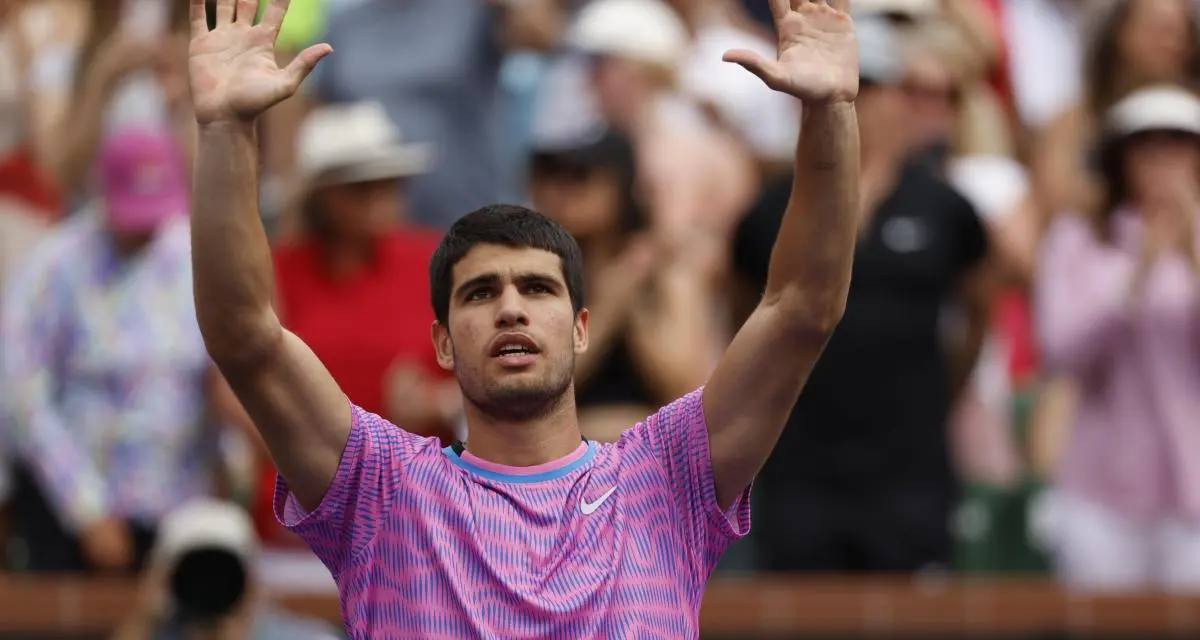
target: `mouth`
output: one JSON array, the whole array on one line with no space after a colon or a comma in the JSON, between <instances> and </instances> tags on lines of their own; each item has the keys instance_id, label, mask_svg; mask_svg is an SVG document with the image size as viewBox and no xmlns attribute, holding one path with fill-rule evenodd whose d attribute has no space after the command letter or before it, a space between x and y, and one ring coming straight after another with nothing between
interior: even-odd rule
<instances>
[{"instance_id":1,"label":"mouth","mask_svg":"<svg viewBox=\"0 0 1200 640\"><path fill-rule=\"evenodd\" d=\"M540 352L536 342L527 335L519 333L502 334L493 342L490 352L490 356L498 360L503 364L509 366L524 366L530 364Z\"/></svg>"}]
</instances>

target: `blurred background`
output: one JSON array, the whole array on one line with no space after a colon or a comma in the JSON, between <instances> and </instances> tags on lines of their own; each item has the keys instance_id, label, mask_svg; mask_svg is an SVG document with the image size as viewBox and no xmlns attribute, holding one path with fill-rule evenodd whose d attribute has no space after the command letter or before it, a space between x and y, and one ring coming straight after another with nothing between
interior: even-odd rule
<instances>
[{"instance_id":1,"label":"blurred background","mask_svg":"<svg viewBox=\"0 0 1200 640\"><path fill-rule=\"evenodd\" d=\"M1200 230L1200 5L1190 0L854 0L861 49L862 227L847 311L755 488L754 532L728 554L709 591L702 620L713 637L836 638L871 637L1200 637ZM461 214L494 201L524 202L560 221L584 247L593 347L577 363L576 390L585 436L603 442L702 382L760 294L788 195L802 106L719 59L730 48L775 54L768 0L293 0L279 43L281 63L316 41L335 48L297 95L261 118L261 211L274 243L278 310L358 404L416 432L452 441L464 435L457 387L432 358L427 264L442 232ZM186 87L186 0L0 0L0 638L342 638L333 582L321 564L271 517L274 469L246 417L206 357L192 309L187 213L194 130Z\"/></svg>"}]
</instances>

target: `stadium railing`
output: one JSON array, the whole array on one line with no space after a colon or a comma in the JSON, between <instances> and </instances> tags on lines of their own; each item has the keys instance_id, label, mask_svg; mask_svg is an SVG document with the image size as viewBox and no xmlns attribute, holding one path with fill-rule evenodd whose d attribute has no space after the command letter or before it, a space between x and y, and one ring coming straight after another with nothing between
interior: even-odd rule
<instances>
[{"instance_id":1,"label":"stadium railing","mask_svg":"<svg viewBox=\"0 0 1200 640\"><path fill-rule=\"evenodd\" d=\"M1044 579L983 579L801 578L720 577L710 584L701 616L705 636L762 637L849 636L976 637L1065 635L1069 636L1200 637L1200 597L1175 597L1158 594L1086 596L1068 593ZM114 628L136 598L136 585L130 581L65 577L38 577L0 574L0 636L27 634L54 636L102 634ZM336 622L340 620L338 600L330 596L280 595L283 608Z\"/></svg>"}]
</instances>

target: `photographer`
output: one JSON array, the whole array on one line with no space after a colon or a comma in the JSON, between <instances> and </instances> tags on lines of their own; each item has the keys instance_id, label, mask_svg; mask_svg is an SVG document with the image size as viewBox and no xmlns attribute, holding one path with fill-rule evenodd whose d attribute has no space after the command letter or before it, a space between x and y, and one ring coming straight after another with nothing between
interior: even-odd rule
<instances>
[{"instance_id":1,"label":"photographer","mask_svg":"<svg viewBox=\"0 0 1200 640\"><path fill-rule=\"evenodd\" d=\"M142 581L141 594L135 606L113 636L113 640L283 640L334 640L343 636L320 621L303 619L273 608L254 575L254 566L257 562L258 540L248 515L236 504L211 500L200 500L185 505L167 515L161 526L159 538Z\"/></svg>"}]
</instances>

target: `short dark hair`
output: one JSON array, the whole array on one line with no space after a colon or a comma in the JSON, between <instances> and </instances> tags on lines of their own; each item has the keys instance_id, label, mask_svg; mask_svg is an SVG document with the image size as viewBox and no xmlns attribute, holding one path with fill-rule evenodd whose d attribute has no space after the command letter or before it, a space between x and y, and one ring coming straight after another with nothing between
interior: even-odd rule
<instances>
[{"instance_id":1,"label":"short dark hair","mask_svg":"<svg viewBox=\"0 0 1200 640\"><path fill-rule=\"evenodd\" d=\"M581 250L574 238L557 222L535 211L519 205L498 204L483 207L464 216L453 224L442 239L429 264L431 300L436 319L440 324L447 325L453 282L453 268L475 245L488 244L519 248L535 248L559 255L563 275L575 314L584 308L584 291Z\"/></svg>"}]
</instances>

